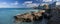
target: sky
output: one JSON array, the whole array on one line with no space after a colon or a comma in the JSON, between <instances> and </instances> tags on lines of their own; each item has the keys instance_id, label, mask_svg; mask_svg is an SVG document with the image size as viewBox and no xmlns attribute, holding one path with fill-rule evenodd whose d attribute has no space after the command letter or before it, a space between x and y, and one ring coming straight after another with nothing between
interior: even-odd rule
<instances>
[{"instance_id":1,"label":"sky","mask_svg":"<svg viewBox=\"0 0 60 24\"><path fill-rule=\"evenodd\" d=\"M25 8L36 7L40 4L42 4L46 2L51 3L55 1L60 1L60 0L0 0L0 8ZM58 3L57 2L57 4L58 4Z\"/></svg>"}]
</instances>

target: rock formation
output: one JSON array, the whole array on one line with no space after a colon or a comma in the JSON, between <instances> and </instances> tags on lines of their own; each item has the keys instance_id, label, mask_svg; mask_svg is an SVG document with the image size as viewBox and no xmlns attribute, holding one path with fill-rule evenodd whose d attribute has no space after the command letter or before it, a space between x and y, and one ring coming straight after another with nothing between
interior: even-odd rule
<instances>
[{"instance_id":1,"label":"rock formation","mask_svg":"<svg viewBox=\"0 0 60 24\"><path fill-rule=\"evenodd\" d=\"M30 22L36 20L40 20L38 19L42 18L42 13L45 11L38 11L40 12L35 12L27 13L15 16L14 17L16 22L20 21L21 22Z\"/></svg>"},{"instance_id":2,"label":"rock formation","mask_svg":"<svg viewBox=\"0 0 60 24\"><path fill-rule=\"evenodd\" d=\"M60 9L58 8L54 9L53 8L51 12L52 16L48 21L48 24L60 24Z\"/></svg>"}]
</instances>

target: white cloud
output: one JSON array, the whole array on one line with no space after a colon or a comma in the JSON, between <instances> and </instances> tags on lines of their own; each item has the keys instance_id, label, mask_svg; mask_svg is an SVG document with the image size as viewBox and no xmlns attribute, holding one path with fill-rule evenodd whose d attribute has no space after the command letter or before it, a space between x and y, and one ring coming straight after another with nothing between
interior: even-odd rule
<instances>
[{"instance_id":1,"label":"white cloud","mask_svg":"<svg viewBox=\"0 0 60 24\"><path fill-rule=\"evenodd\" d=\"M43 2L51 2L53 0L43 0Z\"/></svg>"},{"instance_id":2,"label":"white cloud","mask_svg":"<svg viewBox=\"0 0 60 24\"><path fill-rule=\"evenodd\" d=\"M18 8L18 2L16 0L14 3L10 3L4 2L0 2L0 8Z\"/></svg>"},{"instance_id":3,"label":"white cloud","mask_svg":"<svg viewBox=\"0 0 60 24\"><path fill-rule=\"evenodd\" d=\"M7 4L7 2L2 2L2 4Z\"/></svg>"},{"instance_id":4,"label":"white cloud","mask_svg":"<svg viewBox=\"0 0 60 24\"><path fill-rule=\"evenodd\" d=\"M12 5L18 5L18 1L13 2L15 3L9 3Z\"/></svg>"},{"instance_id":5,"label":"white cloud","mask_svg":"<svg viewBox=\"0 0 60 24\"><path fill-rule=\"evenodd\" d=\"M32 7L36 7L40 4L36 3L32 3L32 1L27 1L22 4L26 7L30 7L28 8Z\"/></svg>"},{"instance_id":6,"label":"white cloud","mask_svg":"<svg viewBox=\"0 0 60 24\"><path fill-rule=\"evenodd\" d=\"M0 8L2 8L11 7L6 3L8 2L0 2Z\"/></svg>"},{"instance_id":7,"label":"white cloud","mask_svg":"<svg viewBox=\"0 0 60 24\"><path fill-rule=\"evenodd\" d=\"M55 0L58 1L60 0Z\"/></svg>"},{"instance_id":8,"label":"white cloud","mask_svg":"<svg viewBox=\"0 0 60 24\"><path fill-rule=\"evenodd\" d=\"M18 1L17 1L13 4L18 5Z\"/></svg>"},{"instance_id":9,"label":"white cloud","mask_svg":"<svg viewBox=\"0 0 60 24\"><path fill-rule=\"evenodd\" d=\"M37 7L39 5L35 3L31 3L33 4L28 4L25 6L30 7Z\"/></svg>"},{"instance_id":10,"label":"white cloud","mask_svg":"<svg viewBox=\"0 0 60 24\"><path fill-rule=\"evenodd\" d=\"M60 2L57 2L56 5L60 5Z\"/></svg>"}]
</instances>

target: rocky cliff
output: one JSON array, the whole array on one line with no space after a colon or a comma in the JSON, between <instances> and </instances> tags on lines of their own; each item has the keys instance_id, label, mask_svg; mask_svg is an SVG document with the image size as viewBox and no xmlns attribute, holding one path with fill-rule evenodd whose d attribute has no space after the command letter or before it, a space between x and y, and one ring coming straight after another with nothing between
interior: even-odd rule
<instances>
[{"instance_id":1,"label":"rocky cliff","mask_svg":"<svg viewBox=\"0 0 60 24\"><path fill-rule=\"evenodd\" d=\"M51 12L52 16L50 19L49 21L48 19L48 24L60 24L60 9L58 8L54 9L53 8Z\"/></svg>"}]
</instances>

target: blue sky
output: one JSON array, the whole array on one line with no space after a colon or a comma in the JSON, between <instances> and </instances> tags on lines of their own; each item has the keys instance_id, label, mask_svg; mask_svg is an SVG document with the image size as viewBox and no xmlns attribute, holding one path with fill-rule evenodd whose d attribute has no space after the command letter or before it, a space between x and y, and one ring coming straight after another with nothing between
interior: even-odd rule
<instances>
[{"instance_id":1,"label":"blue sky","mask_svg":"<svg viewBox=\"0 0 60 24\"><path fill-rule=\"evenodd\" d=\"M0 8L28 8L36 6L36 7L41 3L45 2L49 2L52 3L54 1L59 1L60 1L60 0L53 0L53 1L51 0L0 0Z\"/></svg>"}]
</instances>

